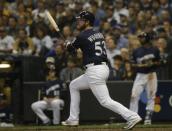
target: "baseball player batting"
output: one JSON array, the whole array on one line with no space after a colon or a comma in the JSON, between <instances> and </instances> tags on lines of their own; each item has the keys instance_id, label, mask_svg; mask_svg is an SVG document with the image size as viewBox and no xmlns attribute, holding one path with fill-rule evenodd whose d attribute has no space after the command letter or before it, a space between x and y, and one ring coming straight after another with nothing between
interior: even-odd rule
<instances>
[{"instance_id":1,"label":"baseball player batting","mask_svg":"<svg viewBox=\"0 0 172 131\"><path fill-rule=\"evenodd\" d=\"M77 78L72 81L69 86L70 90L71 101L70 106L70 114L67 120L62 122L62 125L76 126L79 125L79 120L80 106L79 108L80 100L80 90L89 89L90 89L101 105L117 113L123 117L127 122L126 126L123 128L128 129L132 129L137 123L141 121L141 120L140 116L136 113L128 109L121 104L111 99L106 85L106 81L108 77L109 73L109 69L107 65L107 57L105 47L105 40L103 35L99 32L94 30L93 27L95 16L91 13L87 11L83 11L76 17L77 21L77 29L81 31L81 32L72 43L68 42L66 44L68 51L72 51L78 49L79 48L82 50L83 54L83 65L84 65L86 69L85 74L84 74Z\"/></svg>"},{"instance_id":2,"label":"baseball player batting","mask_svg":"<svg viewBox=\"0 0 172 131\"><path fill-rule=\"evenodd\" d=\"M158 49L152 46L151 42L152 36L150 33L145 33L143 32L138 36L142 45L142 46L134 51L132 57L133 57L134 65L135 69L136 67L136 72L137 72L136 76L132 90L131 97L130 105L130 109L135 112L138 112L138 104L140 96L144 89L146 90L148 100L146 108L146 114L144 122L145 125L150 125L151 123L151 119L154 108L154 99L156 94L157 88L157 80L156 69L160 63L160 54Z\"/></svg>"}]
</instances>

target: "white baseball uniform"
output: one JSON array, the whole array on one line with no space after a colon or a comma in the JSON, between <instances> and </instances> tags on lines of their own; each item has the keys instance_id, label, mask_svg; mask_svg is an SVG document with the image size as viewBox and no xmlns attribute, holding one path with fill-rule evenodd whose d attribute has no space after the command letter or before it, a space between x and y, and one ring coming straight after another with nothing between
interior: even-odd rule
<instances>
[{"instance_id":1,"label":"white baseball uniform","mask_svg":"<svg viewBox=\"0 0 172 131\"><path fill-rule=\"evenodd\" d=\"M80 90L88 89L92 89L91 90L101 105L121 115L124 119L129 120L132 116L136 116L137 114L129 110L125 107L119 103L111 99L111 98L109 95L109 93L106 84L106 80L108 77L109 73L109 69L107 65L105 64L101 64L103 65L90 66L87 68L85 74L82 75L71 82L70 85L71 102L70 109L70 115L68 119L68 120L79 121L79 115L80 109L79 105L80 101Z\"/></svg>"},{"instance_id":2,"label":"white baseball uniform","mask_svg":"<svg viewBox=\"0 0 172 131\"><path fill-rule=\"evenodd\" d=\"M133 111L138 112L138 108L140 96L144 89L146 89L148 102L147 101L146 110L145 125L147 120L149 121L149 124L151 124L151 119L154 109L154 104L155 104L154 100L157 90L157 79L156 70L158 66L157 64L154 64L159 62L160 58L159 50L151 45L152 44L148 43L148 46L142 46L134 51L132 57L133 55L133 60L137 66L136 65L136 70L137 74L135 79L131 95L130 108Z\"/></svg>"},{"instance_id":3,"label":"white baseball uniform","mask_svg":"<svg viewBox=\"0 0 172 131\"><path fill-rule=\"evenodd\" d=\"M53 80L51 81L47 81L44 88L43 87L42 93L45 98L46 99L40 100L38 101L33 103L31 106L32 109L36 114L42 121L44 124L49 123L50 123L50 119L47 117L43 111L44 110L52 110L53 112L53 123L54 125L59 124L60 120L60 110L63 105L64 105L64 101L58 97L60 94L60 90L62 87L62 82L59 80Z\"/></svg>"},{"instance_id":4,"label":"white baseball uniform","mask_svg":"<svg viewBox=\"0 0 172 131\"><path fill-rule=\"evenodd\" d=\"M48 102L44 100L38 101L33 103L31 106L32 109L43 122L43 123L47 123L51 121L50 120L45 114L43 111L46 110L52 110L53 112L53 123L54 125L59 124L60 120L60 109L63 104L64 106L64 101L60 99L56 99L58 98L54 99L49 102Z\"/></svg>"},{"instance_id":5,"label":"white baseball uniform","mask_svg":"<svg viewBox=\"0 0 172 131\"><path fill-rule=\"evenodd\" d=\"M155 104L154 100L157 90L157 76L155 72L151 73L148 74L138 73L134 82L134 84L132 90L130 106L130 109L135 112L138 112L138 104L140 97L140 96L144 89L145 89L147 93L147 97L148 101L146 106L146 110L153 111L154 109L154 102Z\"/></svg>"},{"instance_id":6,"label":"white baseball uniform","mask_svg":"<svg viewBox=\"0 0 172 131\"><path fill-rule=\"evenodd\" d=\"M80 100L80 90L89 89L90 89L101 105L121 115L124 119L128 121L134 118L138 117L140 122L140 119L138 115L138 114L128 109L121 104L111 99L106 83L106 81L109 75L109 68L107 65L107 56L105 46L105 42L103 34L98 31L96 31L92 28L91 28L81 32L72 43L67 45L68 50L72 52L79 48L82 50L83 54L83 63L86 68L85 74L84 74L77 78L72 81L71 82L69 86L70 90L71 101L70 108L70 115L68 119L68 121L79 121L79 117L80 107L79 108ZM86 12L82 12L87 15L90 13Z\"/></svg>"}]
</instances>

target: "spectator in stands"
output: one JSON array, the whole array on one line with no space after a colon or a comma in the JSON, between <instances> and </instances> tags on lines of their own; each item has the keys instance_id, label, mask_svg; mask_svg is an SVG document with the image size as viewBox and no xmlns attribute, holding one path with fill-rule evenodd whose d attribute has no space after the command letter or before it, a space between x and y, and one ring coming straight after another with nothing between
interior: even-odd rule
<instances>
[{"instance_id":1,"label":"spectator in stands","mask_svg":"<svg viewBox=\"0 0 172 131\"><path fill-rule=\"evenodd\" d=\"M101 8L98 2L96 1L90 1L89 4L90 2L91 9L90 10L94 13L97 20L100 21L106 17L106 13L103 8L103 5ZM98 24L98 23L97 22L97 24Z\"/></svg>"},{"instance_id":2,"label":"spectator in stands","mask_svg":"<svg viewBox=\"0 0 172 131\"><path fill-rule=\"evenodd\" d=\"M124 11L120 11L119 15L120 17L120 25L128 25L128 21L130 20L128 20L129 16L129 12Z\"/></svg>"},{"instance_id":3,"label":"spectator in stands","mask_svg":"<svg viewBox=\"0 0 172 131\"><path fill-rule=\"evenodd\" d=\"M152 10L154 14L154 15L159 16L160 14L161 9L160 8L160 2L158 1L153 0L152 3Z\"/></svg>"},{"instance_id":4,"label":"spectator in stands","mask_svg":"<svg viewBox=\"0 0 172 131\"><path fill-rule=\"evenodd\" d=\"M172 58L172 43L171 45L172 41L172 37L170 35L169 37L164 27L159 27L159 29L158 27L156 31L157 31L158 38L162 38L166 40L167 41L167 45L165 46L167 46L166 51L168 55L168 56Z\"/></svg>"},{"instance_id":5,"label":"spectator in stands","mask_svg":"<svg viewBox=\"0 0 172 131\"><path fill-rule=\"evenodd\" d=\"M45 1L43 0L39 0L39 2L37 2L37 8L35 8L32 12L33 17L34 21L39 21L40 17L43 18L45 23L48 22L45 11L46 11L45 6Z\"/></svg>"},{"instance_id":6,"label":"spectator in stands","mask_svg":"<svg viewBox=\"0 0 172 131\"><path fill-rule=\"evenodd\" d=\"M58 125L60 122L60 111L64 105L64 101L61 99L60 98L60 91L63 87L62 81L60 81L56 75L54 61L55 61L53 57L49 57L46 59L46 63L48 71L47 71L45 87L42 88L42 93L41 91L42 97L42 99L37 101L33 103L32 103L31 107L35 114L40 118L43 123L43 125L50 125L51 123L51 121L49 117L47 117L43 111L46 110L52 110L53 112L53 119L52 124L54 125Z\"/></svg>"},{"instance_id":7,"label":"spectator in stands","mask_svg":"<svg viewBox=\"0 0 172 131\"><path fill-rule=\"evenodd\" d=\"M124 71L123 80L134 80L135 76L133 69L132 70L132 66L130 62L131 61L126 60L128 61L124 61Z\"/></svg>"},{"instance_id":8,"label":"spectator in stands","mask_svg":"<svg viewBox=\"0 0 172 131\"><path fill-rule=\"evenodd\" d=\"M107 34L108 34L111 29L111 24L105 19L101 21L100 24L99 29L102 33Z\"/></svg>"},{"instance_id":9,"label":"spectator in stands","mask_svg":"<svg viewBox=\"0 0 172 131\"><path fill-rule=\"evenodd\" d=\"M6 27L0 27L0 54L4 54L9 53L9 55L12 51L14 42L15 42L13 37L7 34L7 29L4 28Z\"/></svg>"},{"instance_id":10,"label":"spectator in stands","mask_svg":"<svg viewBox=\"0 0 172 131\"><path fill-rule=\"evenodd\" d=\"M172 77L172 67L171 69L172 61L172 43L171 45L172 41L172 37L167 35L167 33L163 27L159 27L157 30L158 38L162 38L166 40L167 42L166 52L168 55L167 59L168 63L168 71L169 69L168 73L169 75L168 74L170 80Z\"/></svg>"},{"instance_id":11,"label":"spectator in stands","mask_svg":"<svg viewBox=\"0 0 172 131\"><path fill-rule=\"evenodd\" d=\"M27 25L27 20L26 16L22 15L24 16L19 16L18 19L17 23L18 21L18 29L22 28L25 29L28 36L30 35L30 28L28 24Z\"/></svg>"},{"instance_id":12,"label":"spectator in stands","mask_svg":"<svg viewBox=\"0 0 172 131\"><path fill-rule=\"evenodd\" d=\"M107 22L111 25L112 28L116 23L116 21L113 16L114 7L111 5L109 5L106 10L107 14L106 13L106 18Z\"/></svg>"},{"instance_id":13,"label":"spectator in stands","mask_svg":"<svg viewBox=\"0 0 172 131\"><path fill-rule=\"evenodd\" d=\"M123 37L128 39L128 35L132 32L129 32L129 28L128 21L127 22L120 25L121 27L121 34Z\"/></svg>"},{"instance_id":14,"label":"spectator in stands","mask_svg":"<svg viewBox=\"0 0 172 131\"><path fill-rule=\"evenodd\" d=\"M160 22L163 23L163 21L170 21L171 23L171 18L170 13L166 10L162 10L160 16L159 15L160 19Z\"/></svg>"},{"instance_id":15,"label":"spectator in stands","mask_svg":"<svg viewBox=\"0 0 172 131\"><path fill-rule=\"evenodd\" d=\"M10 18L9 16L8 29L8 34L15 38L18 30L17 27L18 22L17 24L17 18L12 16Z\"/></svg>"},{"instance_id":16,"label":"spectator in stands","mask_svg":"<svg viewBox=\"0 0 172 131\"><path fill-rule=\"evenodd\" d=\"M130 57L128 48L121 48L120 53L121 51L121 56L123 60L123 61L127 61L130 60Z\"/></svg>"},{"instance_id":17,"label":"spectator in stands","mask_svg":"<svg viewBox=\"0 0 172 131\"><path fill-rule=\"evenodd\" d=\"M129 49L128 47L129 51L130 57L132 53L132 52L139 47L141 46L139 45L141 45L139 40L138 39L136 35L130 35L128 36L129 42Z\"/></svg>"},{"instance_id":18,"label":"spectator in stands","mask_svg":"<svg viewBox=\"0 0 172 131\"><path fill-rule=\"evenodd\" d=\"M8 20L9 16L5 15L3 15L1 16L2 26L6 27L7 25L8 27Z\"/></svg>"},{"instance_id":19,"label":"spectator in stands","mask_svg":"<svg viewBox=\"0 0 172 131\"><path fill-rule=\"evenodd\" d=\"M94 28L97 29L99 29L99 26L101 22L101 20L105 18L106 16L106 14L103 8L100 8L97 1L91 1L89 2L90 4L90 11L94 14L95 14Z\"/></svg>"},{"instance_id":20,"label":"spectator in stands","mask_svg":"<svg viewBox=\"0 0 172 131\"><path fill-rule=\"evenodd\" d=\"M168 55L167 59L168 63L167 61L168 65L168 66L169 72L168 70L170 78L168 79L172 79L172 67L171 69L172 61L172 38L170 34L171 34L171 25L168 24L170 22L165 22L164 23L164 29L166 32L166 36L165 34L163 38L165 38L167 42L166 48L166 52ZM165 23L166 23L167 23L166 25Z\"/></svg>"},{"instance_id":21,"label":"spectator in stands","mask_svg":"<svg viewBox=\"0 0 172 131\"><path fill-rule=\"evenodd\" d=\"M29 33L30 31L30 36L32 37L37 36L37 28L45 28L46 31L50 31L49 30L47 23L44 22L44 16L40 15L41 16L37 16L40 18L36 20L38 21L33 20L29 27L31 27L28 29L30 29Z\"/></svg>"},{"instance_id":22,"label":"spectator in stands","mask_svg":"<svg viewBox=\"0 0 172 131\"><path fill-rule=\"evenodd\" d=\"M67 9L66 7L64 14L59 18L57 22L59 25L60 30L62 30L64 26L69 25L70 25L71 29L74 29L75 25L75 19L74 10L68 7Z\"/></svg>"},{"instance_id":23,"label":"spectator in stands","mask_svg":"<svg viewBox=\"0 0 172 131\"><path fill-rule=\"evenodd\" d=\"M158 38L156 41L156 45L155 46L159 49L160 53L160 56L162 60L166 60L168 56L167 52L166 51L167 43L166 39L162 38Z\"/></svg>"},{"instance_id":24,"label":"spectator in stands","mask_svg":"<svg viewBox=\"0 0 172 131\"><path fill-rule=\"evenodd\" d=\"M64 2L60 0L61 1L57 1L55 9L56 15L56 19L58 22L59 18L61 18L63 14L64 16L65 11L65 7Z\"/></svg>"},{"instance_id":25,"label":"spectator in stands","mask_svg":"<svg viewBox=\"0 0 172 131\"><path fill-rule=\"evenodd\" d=\"M72 33L71 29L69 25L67 25L63 27L63 35L65 40L72 40L73 36L72 38Z\"/></svg>"},{"instance_id":26,"label":"spectator in stands","mask_svg":"<svg viewBox=\"0 0 172 131\"><path fill-rule=\"evenodd\" d=\"M170 71L168 67L167 68L168 64L167 66L167 61L168 55L166 51L167 43L167 41L163 38L158 38L155 42L155 46L159 49L160 53L161 61L161 66L157 72L157 75L160 80L164 79L168 79L169 73Z\"/></svg>"},{"instance_id":27,"label":"spectator in stands","mask_svg":"<svg viewBox=\"0 0 172 131\"><path fill-rule=\"evenodd\" d=\"M148 0L142 0L141 2L140 0L141 10L150 10L152 7L152 3L151 5L152 1Z\"/></svg>"},{"instance_id":28,"label":"spectator in stands","mask_svg":"<svg viewBox=\"0 0 172 131\"><path fill-rule=\"evenodd\" d=\"M153 29L157 28L159 25L160 24L159 17L155 15L153 15L152 14L151 19L150 21Z\"/></svg>"},{"instance_id":29,"label":"spectator in stands","mask_svg":"<svg viewBox=\"0 0 172 131\"><path fill-rule=\"evenodd\" d=\"M14 15L15 15L15 17L19 18L21 16L26 17L26 8L23 2L21 2L17 4L17 10Z\"/></svg>"},{"instance_id":30,"label":"spectator in stands","mask_svg":"<svg viewBox=\"0 0 172 131\"><path fill-rule=\"evenodd\" d=\"M134 33L136 32L136 22L137 14L139 11L138 7L137 9L136 6L140 7L140 4L137 2L131 1L128 6L129 16L128 21L129 27L128 25L129 31L129 32Z\"/></svg>"},{"instance_id":31,"label":"spectator in stands","mask_svg":"<svg viewBox=\"0 0 172 131\"><path fill-rule=\"evenodd\" d=\"M12 127L15 125L11 124L11 123L13 119L12 116L11 100L11 89L6 83L5 79L0 79L0 127Z\"/></svg>"},{"instance_id":32,"label":"spectator in stands","mask_svg":"<svg viewBox=\"0 0 172 131\"><path fill-rule=\"evenodd\" d=\"M125 13L128 17L129 13L127 8L125 8L124 1L122 0L115 0L114 7L115 5L114 11L114 15L113 13L114 18L117 22L119 25L121 21L120 18L120 14L121 12L125 12Z\"/></svg>"},{"instance_id":33,"label":"spectator in stands","mask_svg":"<svg viewBox=\"0 0 172 131\"><path fill-rule=\"evenodd\" d=\"M146 22L146 27L144 29L145 32L152 32L153 30L152 24L150 20Z\"/></svg>"},{"instance_id":34,"label":"spectator in stands","mask_svg":"<svg viewBox=\"0 0 172 131\"><path fill-rule=\"evenodd\" d=\"M128 38L123 35L121 31L121 29L122 29L120 25L116 25L113 27L113 31L112 32L114 36L117 41L117 49L126 48L128 48Z\"/></svg>"},{"instance_id":35,"label":"spectator in stands","mask_svg":"<svg viewBox=\"0 0 172 131\"><path fill-rule=\"evenodd\" d=\"M32 52L33 54L35 48L34 47L32 39L28 36L26 30L22 28L20 30L19 28L18 35L18 36L15 41L13 48L13 54L22 55L32 55Z\"/></svg>"},{"instance_id":36,"label":"spectator in stands","mask_svg":"<svg viewBox=\"0 0 172 131\"><path fill-rule=\"evenodd\" d=\"M141 12L138 12L136 20L136 33L143 31L146 25L145 14L143 11L139 11Z\"/></svg>"},{"instance_id":37,"label":"spectator in stands","mask_svg":"<svg viewBox=\"0 0 172 131\"><path fill-rule=\"evenodd\" d=\"M106 35L106 39L105 37L106 43L106 47L107 57L110 62L111 67L113 67L114 63L114 61L113 57L120 54L121 53L119 49L115 48L117 47L117 45L116 41L117 43L116 39L111 35L110 34Z\"/></svg>"},{"instance_id":38,"label":"spectator in stands","mask_svg":"<svg viewBox=\"0 0 172 131\"><path fill-rule=\"evenodd\" d=\"M166 31L168 37L171 37L172 35L172 27L170 23L170 21L164 21L162 26L163 26L165 31Z\"/></svg>"},{"instance_id":39,"label":"spectator in stands","mask_svg":"<svg viewBox=\"0 0 172 131\"><path fill-rule=\"evenodd\" d=\"M59 43L60 44L57 44L55 48L51 49L46 55L46 57L54 57L55 59L56 71L58 77L59 75L61 70L67 66L67 55L65 50L64 49L63 45Z\"/></svg>"},{"instance_id":40,"label":"spectator in stands","mask_svg":"<svg viewBox=\"0 0 172 131\"><path fill-rule=\"evenodd\" d=\"M166 10L170 13L172 12L172 10L171 3L167 0L159 0L160 4L160 9L161 11Z\"/></svg>"},{"instance_id":41,"label":"spectator in stands","mask_svg":"<svg viewBox=\"0 0 172 131\"><path fill-rule=\"evenodd\" d=\"M110 74L108 79L111 80L123 80L124 75L124 71L123 60L121 56L120 55L116 55L115 57L114 55L114 63L113 68L110 69Z\"/></svg>"},{"instance_id":42,"label":"spectator in stands","mask_svg":"<svg viewBox=\"0 0 172 131\"><path fill-rule=\"evenodd\" d=\"M79 76L83 74L82 68L81 70L79 67L76 67L76 62L74 58L69 58L67 62L67 67L63 69L62 70L60 73L60 78L63 82L64 81L69 84L72 80Z\"/></svg>"},{"instance_id":43,"label":"spectator in stands","mask_svg":"<svg viewBox=\"0 0 172 131\"><path fill-rule=\"evenodd\" d=\"M77 0L76 2L75 0L75 4L74 9L75 13L79 12L84 9L84 4L88 5L88 2L90 1ZM90 9L90 4L89 7ZM73 2L72 1L72 3L73 3Z\"/></svg>"},{"instance_id":44,"label":"spectator in stands","mask_svg":"<svg viewBox=\"0 0 172 131\"><path fill-rule=\"evenodd\" d=\"M164 28L165 27L160 26L156 29L157 37L159 38L163 38L167 39L168 37L168 36Z\"/></svg>"},{"instance_id":45,"label":"spectator in stands","mask_svg":"<svg viewBox=\"0 0 172 131\"><path fill-rule=\"evenodd\" d=\"M48 54L48 51L52 49L53 45L53 42L50 36L48 35L45 27L40 27L36 29L36 36L32 38L34 44L36 48L36 50L35 55L38 56L42 56L42 57L46 55L47 52Z\"/></svg>"},{"instance_id":46,"label":"spectator in stands","mask_svg":"<svg viewBox=\"0 0 172 131\"><path fill-rule=\"evenodd\" d=\"M5 3L7 2L2 0L0 3L0 16L6 17L10 16L10 15L12 11L8 9L8 4ZM4 23L5 24L7 24L5 20Z\"/></svg>"},{"instance_id":47,"label":"spectator in stands","mask_svg":"<svg viewBox=\"0 0 172 131\"><path fill-rule=\"evenodd\" d=\"M165 39L163 38L159 38L159 40L158 38L155 46L157 46L160 52L160 55L164 55L166 53L165 50L166 52L167 43Z\"/></svg>"}]
</instances>

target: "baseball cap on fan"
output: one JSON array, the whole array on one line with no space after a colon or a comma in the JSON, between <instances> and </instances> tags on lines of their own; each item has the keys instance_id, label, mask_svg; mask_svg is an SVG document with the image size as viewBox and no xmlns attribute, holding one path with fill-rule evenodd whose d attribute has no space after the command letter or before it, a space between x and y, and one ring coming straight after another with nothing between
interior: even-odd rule
<instances>
[{"instance_id":1,"label":"baseball cap on fan","mask_svg":"<svg viewBox=\"0 0 172 131\"><path fill-rule=\"evenodd\" d=\"M55 63L55 59L52 57L47 57L45 62L48 63Z\"/></svg>"},{"instance_id":2,"label":"baseball cap on fan","mask_svg":"<svg viewBox=\"0 0 172 131\"><path fill-rule=\"evenodd\" d=\"M95 18L94 14L88 11L82 11L77 17L76 15L76 19L80 19L87 20L89 21L91 26L93 26L95 19Z\"/></svg>"},{"instance_id":3,"label":"baseball cap on fan","mask_svg":"<svg viewBox=\"0 0 172 131\"><path fill-rule=\"evenodd\" d=\"M121 16L129 17L129 14L128 10L124 9L120 11L119 14Z\"/></svg>"}]
</instances>

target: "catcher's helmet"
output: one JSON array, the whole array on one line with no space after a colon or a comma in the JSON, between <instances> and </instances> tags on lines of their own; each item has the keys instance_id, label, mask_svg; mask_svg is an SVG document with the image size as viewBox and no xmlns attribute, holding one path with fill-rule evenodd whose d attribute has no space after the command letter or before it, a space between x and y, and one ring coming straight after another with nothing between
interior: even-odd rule
<instances>
[{"instance_id":1,"label":"catcher's helmet","mask_svg":"<svg viewBox=\"0 0 172 131\"><path fill-rule=\"evenodd\" d=\"M81 19L88 20L91 26L93 26L95 18L94 14L88 11L82 11L77 17L76 15L76 19Z\"/></svg>"}]
</instances>

